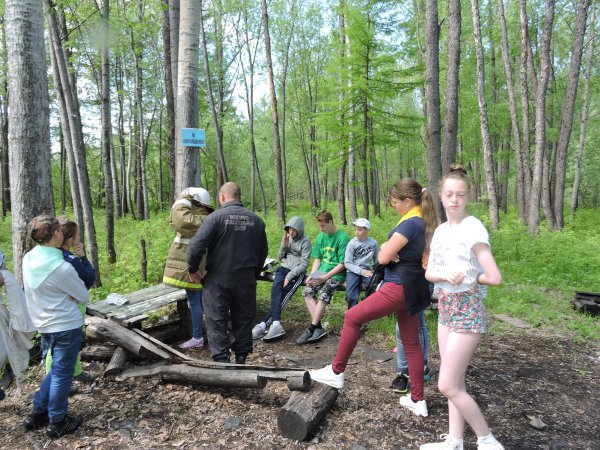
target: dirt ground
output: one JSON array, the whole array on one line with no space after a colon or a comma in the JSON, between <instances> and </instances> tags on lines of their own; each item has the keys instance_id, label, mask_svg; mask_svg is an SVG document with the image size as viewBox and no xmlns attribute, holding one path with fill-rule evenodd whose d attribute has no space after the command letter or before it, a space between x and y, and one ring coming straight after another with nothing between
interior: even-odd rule
<instances>
[{"instance_id":1,"label":"dirt ground","mask_svg":"<svg viewBox=\"0 0 600 450\"><path fill-rule=\"evenodd\" d=\"M49 442L42 430L24 433L20 424L29 410L31 397L41 379L42 373L39 366L32 369L28 378L19 389L11 385L7 390L7 398L0 403L0 448L12 449L41 448L72 449L197 449L413 449L447 431L447 409L445 400L436 390L436 377L425 386L430 417L418 418L404 411L398 404L398 396L389 389L393 377L391 353L385 351L386 337L361 339L346 373L346 384L334 406L308 441L299 442L283 438L277 428L277 410L286 403L290 393L284 383L272 381L262 390L209 388L184 384L168 384L157 378L131 378L121 381L100 377L93 385L80 386L80 393L70 398L71 412L84 415L84 424L76 434ZM468 389L475 397L494 432L507 449L600 449L600 429L598 417L600 406L600 347L574 341L550 332L502 325L486 337L475 356L467 374ZM317 345L297 346L294 341L302 329L286 322L287 338L275 343L258 342L248 360L252 364L313 368L329 362L335 351L337 336L329 336ZM475 450L475 437L469 429L465 438L465 449ZM102 371L106 363L83 363L87 370ZM205 349L189 353L196 358L209 359L209 351ZM437 349L431 349L430 366L438 366ZM544 429L537 429L531 424L541 420Z\"/></svg>"}]
</instances>

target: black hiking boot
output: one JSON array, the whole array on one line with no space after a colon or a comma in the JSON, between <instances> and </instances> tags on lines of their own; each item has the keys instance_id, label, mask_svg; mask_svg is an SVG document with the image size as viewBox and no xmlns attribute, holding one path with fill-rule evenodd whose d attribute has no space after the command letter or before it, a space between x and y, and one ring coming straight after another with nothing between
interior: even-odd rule
<instances>
[{"instance_id":1,"label":"black hiking boot","mask_svg":"<svg viewBox=\"0 0 600 450\"><path fill-rule=\"evenodd\" d=\"M236 364L244 364L246 363L247 355L248 354L236 354L235 358Z\"/></svg>"},{"instance_id":2,"label":"black hiking boot","mask_svg":"<svg viewBox=\"0 0 600 450\"><path fill-rule=\"evenodd\" d=\"M62 421L54 423L50 423L46 430L47 437L52 438L58 438L64 435L74 433L81 425L84 419L80 416L75 416L65 415Z\"/></svg>"},{"instance_id":3,"label":"black hiking boot","mask_svg":"<svg viewBox=\"0 0 600 450\"><path fill-rule=\"evenodd\" d=\"M40 428L44 426L49 423L48 415L47 411L40 413L30 413L24 421L23 423L23 427L26 432L34 430Z\"/></svg>"}]
</instances>

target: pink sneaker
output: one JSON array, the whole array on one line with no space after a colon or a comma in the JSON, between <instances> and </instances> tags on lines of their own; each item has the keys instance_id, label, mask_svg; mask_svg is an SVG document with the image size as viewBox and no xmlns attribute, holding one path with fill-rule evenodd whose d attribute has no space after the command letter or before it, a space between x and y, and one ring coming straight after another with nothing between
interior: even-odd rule
<instances>
[{"instance_id":1,"label":"pink sneaker","mask_svg":"<svg viewBox=\"0 0 600 450\"><path fill-rule=\"evenodd\" d=\"M198 339L192 337L191 339L185 342L180 345L179 346L180 349L185 349L200 348L204 346L204 339L202 338Z\"/></svg>"}]
</instances>

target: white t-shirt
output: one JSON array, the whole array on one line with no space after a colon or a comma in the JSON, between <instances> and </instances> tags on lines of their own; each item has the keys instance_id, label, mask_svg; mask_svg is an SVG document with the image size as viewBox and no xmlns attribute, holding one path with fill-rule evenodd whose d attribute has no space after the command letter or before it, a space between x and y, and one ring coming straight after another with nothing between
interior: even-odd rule
<instances>
[{"instance_id":1,"label":"white t-shirt","mask_svg":"<svg viewBox=\"0 0 600 450\"><path fill-rule=\"evenodd\" d=\"M467 291L477 283L477 277L483 270L472 250L473 246L477 243L484 243L489 246L489 235L481 221L472 216L468 216L458 224L451 227L446 222L437 227L432 238L430 255L428 265L437 272L445 273L449 270L461 271L464 275L463 283L459 285L453 285L447 282L435 283L435 291L441 289L454 293ZM486 294L485 289L481 289L482 295Z\"/></svg>"}]
</instances>

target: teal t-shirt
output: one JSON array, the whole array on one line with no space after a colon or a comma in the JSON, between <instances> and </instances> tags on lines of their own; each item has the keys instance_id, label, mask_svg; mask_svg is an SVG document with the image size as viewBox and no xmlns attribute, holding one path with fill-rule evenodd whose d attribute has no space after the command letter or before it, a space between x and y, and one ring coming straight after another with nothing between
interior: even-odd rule
<instances>
[{"instance_id":1,"label":"teal t-shirt","mask_svg":"<svg viewBox=\"0 0 600 450\"><path fill-rule=\"evenodd\" d=\"M312 257L321 261L319 270L326 273L339 264L344 262L346 248L350 239L343 231L338 229L335 233L329 234L322 232L318 235L312 250ZM332 278L341 282L345 281L346 273L344 271L333 276Z\"/></svg>"}]
</instances>

